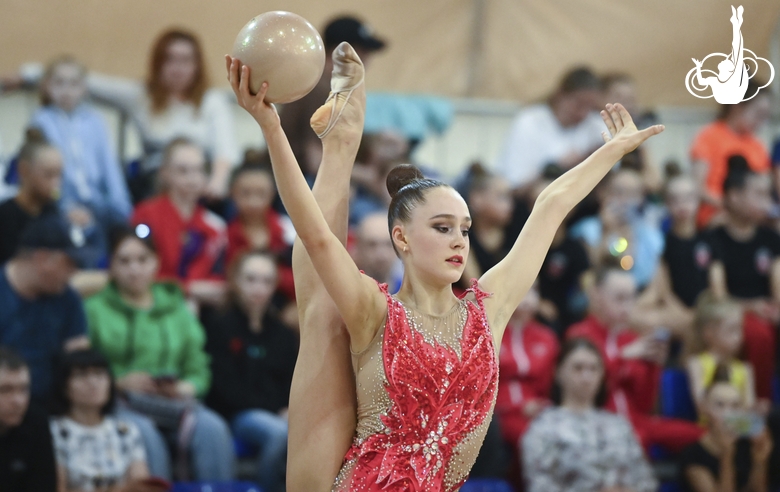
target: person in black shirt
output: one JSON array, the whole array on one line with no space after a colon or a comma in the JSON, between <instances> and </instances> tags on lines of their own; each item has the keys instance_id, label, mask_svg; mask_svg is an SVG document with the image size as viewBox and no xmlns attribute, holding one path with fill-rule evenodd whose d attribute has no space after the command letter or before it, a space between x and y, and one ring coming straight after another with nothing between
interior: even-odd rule
<instances>
[{"instance_id":1,"label":"person in black shirt","mask_svg":"<svg viewBox=\"0 0 780 492\"><path fill-rule=\"evenodd\" d=\"M767 492L767 464L773 445L766 429L752 438L740 437L724 418L727 413L741 411L741 397L738 389L728 383L724 373L722 378L717 377L707 390L704 397L704 411L707 417L708 427L707 433L697 442L681 452L678 458L679 462L680 483L684 492L735 491L746 492Z\"/></svg>"},{"instance_id":2,"label":"person in black shirt","mask_svg":"<svg viewBox=\"0 0 780 492\"><path fill-rule=\"evenodd\" d=\"M212 358L212 371L214 382L206 399L207 405L225 417L231 424L234 435L259 448L258 478L265 491L274 492L284 489L287 434L287 409L293 372L297 356L298 342L295 333L281 323L269 307L278 279L276 262L268 253L250 252L238 258L230 271L233 300L226 311L205 310L202 316L207 338L206 349Z\"/></svg>"},{"instance_id":3,"label":"person in black shirt","mask_svg":"<svg viewBox=\"0 0 780 492\"><path fill-rule=\"evenodd\" d=\"M22 358L8 349L0 347L0 489L4 492L55 492L57 488L56 472L52 440L48 419L44 413L30 406L30 371Z\"/></svg>"},{"instance_id":4,"label":"person in black shirt","mask_svg":"<svg viewBox=\"0 0 780 492\"><path fill-rule=\"evenodd\" d=\"M19 189L16 196L0 203L0 264L5 263L15 254L21 233L31 220L43 213L56 213L55 199L60 187L62 172L62 159L58 151L46 142L38 130L28 130L27 139L18 156Z\"/></svg>"},{"instance_id":5,"label":"person in black shirt","mask_svg":"<svg viewBox=\"0 0 780 492\"><path fill-rule=\"evenodd\" d=\"M771 184L768 176L756 174L748 169L735 166L728 174L724 182L723 202L725 211L723 225L714 229L711 233L714 261L711 267L710 275L713 292L718 296L730 295L741 302L746 312L744 320L744 349L746 358L754 365L756 380L756 393L758 398L767 399L771 398L771 381L775 367L775 326L780 320L780 235L762 225L767 218L771 203Z\"/></svg>"}]
</instances>

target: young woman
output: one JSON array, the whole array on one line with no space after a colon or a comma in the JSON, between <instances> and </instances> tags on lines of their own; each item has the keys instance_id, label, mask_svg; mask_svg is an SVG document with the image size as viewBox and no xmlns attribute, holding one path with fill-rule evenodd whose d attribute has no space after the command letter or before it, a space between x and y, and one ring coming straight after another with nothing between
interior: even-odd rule
<instances>
[{"instance_id":1,"label":"young woman","mask_svg":"<svg viewBox=\"0 0 780 492\"><path fill-rule=\"evenodd\" d=\"M522 441L524 473L529 492L648 492L656 490L658 484L628 421L624 418L602 409L607 399L604 362L598 349L588 339L572 338L565 343L556 364L552 396L555 407L545 410L530 426Z\"/></svg>"},{"instance_id":2,"label":"young woman","mask_svg":"<svg viewBox=\"0 0 780 492\"><path fill-rule=\"evenodd\" d=\"M115 491L143 490L138 482L149 477L143 444L138 430L134 424L109 416L115 404L115 385L106 358L92 350L79 350L65 355L55 376L51 428L58 468L58 492L88 492L109 489Z\"/></svg>"},{"instance_id":3,"label":"young woman","mask_svg":"<svg viewBox=\"0 0 780 492\"><path fill-rule=\"evenodd\" d=\"M605 145L543 192L521 235L505 259L481 277L463 299L456 298L450 285L460 278L468 253L468 230L471 221L465 202L452 188L436 181L424 179L411 165L398 168L388 176L388 190L393 198L389 216L391 235L405 267L405 275L399 294L390 297L386 288L360 273L338 237L332 233L292 153L273 106L263 100L269 86L265 83L255 97L248 92L249 67L243 66L239 77L240 61L227 56L229 79L241 105L257 120L265 136L282 199L310 259L345 322L353 352L358 392L357 436L337 480L337 490L386 487L408 490L455 490L465 481L485 433L497 391L497 347L510 316L534 281L556 229L569 211L589 193L620 157L663 129L657 125L639 133L622 105L608 105L602 116L612 137L604 133ZM313 127L331 128L340 109L349 103L340 97L313 115ZM337 50L355 52L344 43Z\"/></svg>"}]
</instances>

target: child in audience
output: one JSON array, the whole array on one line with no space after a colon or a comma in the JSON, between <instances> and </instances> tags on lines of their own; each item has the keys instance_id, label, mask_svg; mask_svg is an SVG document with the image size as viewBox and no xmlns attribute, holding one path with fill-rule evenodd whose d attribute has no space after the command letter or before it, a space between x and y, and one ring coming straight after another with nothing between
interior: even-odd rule
<instances>
[{"instance_id":1,"label":"child in audience","mask_svg":"<svg viewBox=\"0 0 780 492\"><path fill-rule=\"evenodd\" d=\"M30 128L26 133L26 138L18 156L19 189L16 195L0 204L0 264L4 264L15 254L21 233L31 220L45 212L49 213L56 212L56 201L60 190L62 174L62 156L53 146L48 143L39 130Z\"/></svg>"},{"instance_id":2,"label":"child in audience","mask_svg":"<svg viewBox=\"0 0 780 492\"><path fill-rule=\"evenodd\" d=\"M752 436L746 436L730 424L729 417L738 412L744 412L745 408L740 390L731 383L723 370L717 369L713 380L703 392L701 409L708 423L706 434L697 442L682 451L679 457L679 468L680 482L683 492L737 491L744 492L767 492L768 465L773 443L766 429L756 429L757 433Z\"/></svg>"},{"instance_id":3,"label":"child in audience","mask_svg":"<svg viewBox=\"0 0 780 492\"><path fill-rule=\"evenodd\" d=\"M704 391L713 383L717 367L724 370L728 383L738 390L741 400L741 405L747 408L753 408L756 402L753 370L750 364L739 361L738 356L742 348L743 334L742 324L743 310L739 303L731 299L716 300L710 293L705 293L699 300L696 311L696 328L699 344L700 352L689 359L687 368L692 397L699 410L700 416L704 417Z\"/></svg>"},{"instance_id":4,"label":"child in audience","mask_svg":"<svg viewBox=\"0 0 780 492\"><path fill-rule=\"evenodd\" d=\"M212 358L213 378L219 383L213 385L206 401L230 423L235 435L259 449L257 473L258 481L266 492L284 491L284 475L287 445L287 409L293 372L298 351L298 341L295 333L281 322L271 303L278 279L276 262L269 253L252 251L241 254L231 266L230 285L232 295L229 307L224 310L205 309L202 316L207 336L207 350Z\"/></svg>"},{"instance_id":5,"label":"child in audience","mask_svg":"<svg viewBox=\"0 0 780 492\"><path fill-rule=\"evenodd\" d=\"M80 350L64 355L58 371L54 376L53 401L51 428L57 464L59 491L87 492L109 490L123 491L127 490L138 491L157 490L141 482L149 476L144 448L138 429L132 423L109 416L114 407L115 393L114 383L107 360L94 350Z\"/></svg>"},{"instance_id":6,"label":"child in audience","mask_svg":"<svg viewBox=\"0 0 780 492\"><path fill-rule=\"evenodd\" d=\"M289 220L271 208L276 195L276 188L269 161L266 166L259 163L246 162L234 172L231 187L231 196L236 206L237 216L228 224L227 231L228 242L226 259L229 266L246 251L257 250L269 251L278 257L287 259L287 264L279 267L279 289L289 298L295 298L291 267L289 263L292 244L296 235Z\"/></svg>"},{"instance_id":7,"label":"child in audience","mask_svg":"<svg viewBox=\"0 0 780 492\"><path fill-rule=\"evenodd\" d=\"M32 117L31 126L39 128L49 142L59 150L63 159L63 176L60 200L60 208L73 224L83 230L89 242L97 244L99 251L90 268L105 262L107 232L112 226L125 222L133 211L122 168L110 140L105 121L99 113L83 101L87 93L86 78L86 69L72 57L64 56L55 60L47 67L41 85L41 106Z\"/></svg>"},{"instance_id":8,"label":"child in audience","mask_svg":"<svg viewBox=\"0 0 780 492\"><path fill-rule=\"evenodd\" d=\"M132 223L143 236L151 231L159 257L159 278L164 279L175 279L182 282L190 296L204 303L217 303L223 300L225 292L224 282L225 250L227 243L226 227L223 220L198 203L207 181L205 154L200 147L185 139L177 139L170 143L166 149L160 170L161 192L158 196L140 203L136 208L131 219Z\"/></svg>"},{"instance_id":9,"label":"child in audience","mask_svg":"<svg viewBox=\"0 0 780 492\"><path fill-rule=\"evenodd\" d=\"M711 287L716 298L721 299L730 296L737 299L744 307L744 354L755 370L756 392L758 398L771 399L771 383L775 367L775 326L780 320L780 234L762 225L766 221L771 204L771 185L768 175L755 173L734 157L731 161L731 168L723 184L723 204L724 210L723 225L711 231L711 239L715 259L710 270Z\"/></svg>"}]
</instances>

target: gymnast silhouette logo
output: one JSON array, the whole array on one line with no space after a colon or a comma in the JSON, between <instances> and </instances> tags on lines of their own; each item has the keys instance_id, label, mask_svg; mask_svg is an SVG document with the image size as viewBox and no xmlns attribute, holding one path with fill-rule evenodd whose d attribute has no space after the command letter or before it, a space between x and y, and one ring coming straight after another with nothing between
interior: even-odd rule
<instances>
[{"instance_id":1,"label":"gymnast silhouette logo","mask_svg":"<svg viewBox=\"0 0 780 492\"><path fill-rule=\"evenodd\" d=\"M695 65L686 75L685 83L688 91L697 98L707 98L714 97L719 104L736 104L753 98L762 89L768 86L774 78L774 68L770 62L744 47L741 29L744 9L742 5L736 9L731 5L732 15L730 19L732 26L732 50L730 54L716 53L709 54L702 60L692 59ZM760 62L768 67L769 73L768 81L753 94L745 98L748 82L752 78L758 73ZM723 58L717 65L718 73L707 69L702 69L702 65L710 58ZM696 93L706 93L708 87L712 90L710 95L701 95ZM711 75L706 77L702 74Z\"/></svg>"}]
</instances>

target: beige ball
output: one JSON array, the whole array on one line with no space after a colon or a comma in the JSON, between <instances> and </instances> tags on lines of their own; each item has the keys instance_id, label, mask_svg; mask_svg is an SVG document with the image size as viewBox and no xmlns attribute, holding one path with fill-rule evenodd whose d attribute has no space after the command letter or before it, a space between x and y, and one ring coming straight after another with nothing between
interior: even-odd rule
<instances>
[{"instance_id":1,"label":"beige ball","mask_svg":"<svg viewBox=\"0 0 780 492\"><path fill-rule=\"evenodd\" d=\"M282 11L272 11L258 15L247 23L240 31L233 46L232 55L250 68L250 91L256 94L264 81L269 84L266 100L273 103L287 103L300 99L311 91L320 79L324 68L325 52L322 40L316 29L304 18L294 13Z\"/></svg>"}]
</instances>

